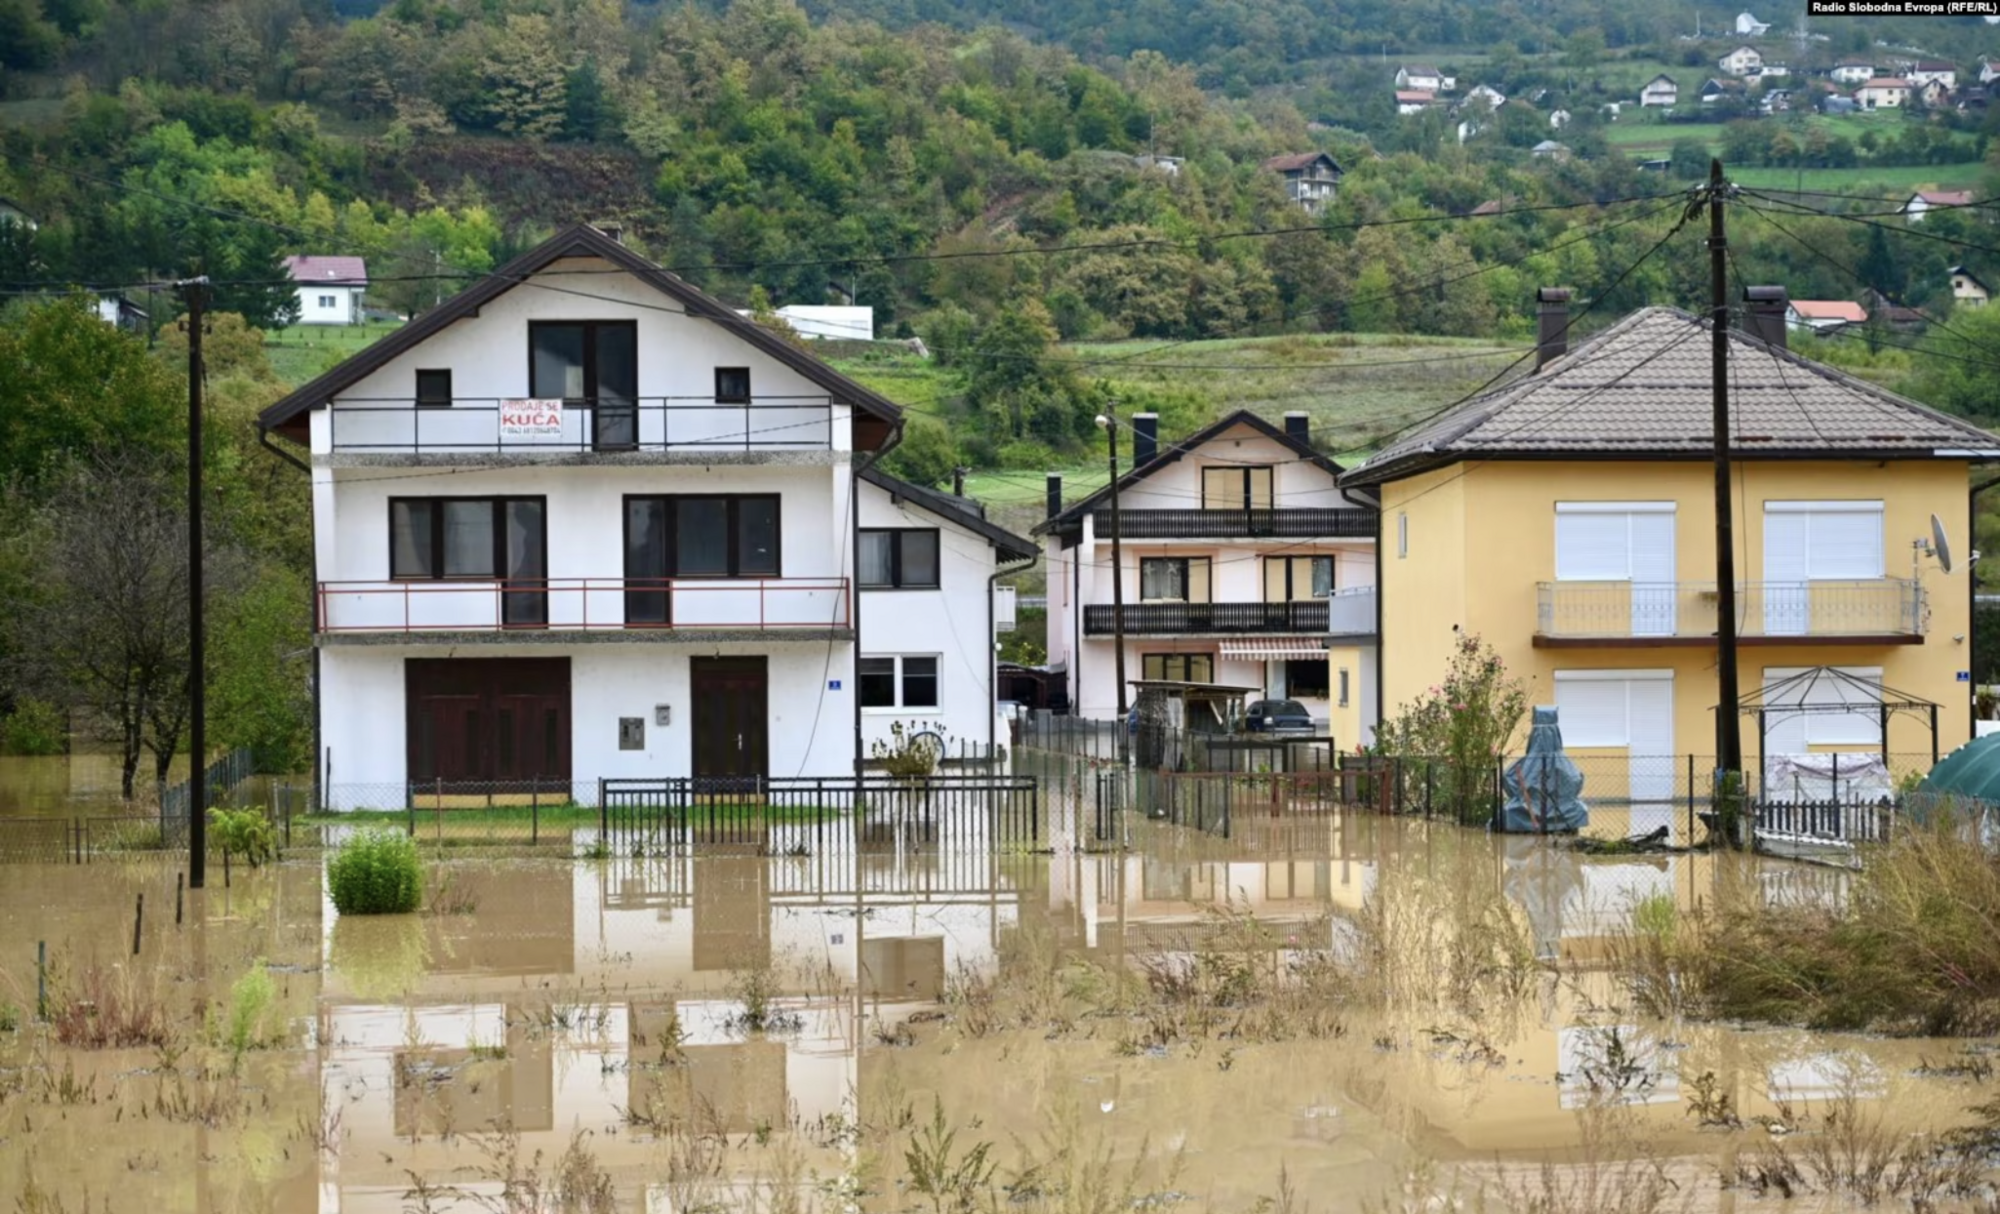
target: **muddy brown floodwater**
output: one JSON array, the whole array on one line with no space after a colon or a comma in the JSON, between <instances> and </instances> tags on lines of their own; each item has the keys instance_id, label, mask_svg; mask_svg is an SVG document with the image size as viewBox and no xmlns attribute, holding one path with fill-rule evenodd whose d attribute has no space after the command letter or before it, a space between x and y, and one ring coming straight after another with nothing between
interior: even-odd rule
<instances>
[{"instance_id":1,"label":"muddy brown floodwater","mask_svg":"<svg viewBox=\"0 0 2000 1214\"><path fill-rule=\"evenodd\" d=\"M1983 1157L1938 1146L1996 1092L1986 1042L1880 1039L1642 1017L1606 965L1639 902L1692 907L1731 883L1775 902L1840 902L1845 873L1736 856L1585 858L1544 844L1409 820L1336 816L1240 826L1232 841L1142 825L1120 855L835 852L783 857L721 854L596 861L490 858L433 860L425 914L342 920L325 901L320 852L301 850L191 898L175 925L175 862L162 856L0 866L0 1211L504 1211L901 1210L1536 1211L1993 1209ZM37 943L49 951L48 1022L37 1022ZM131 956L135 900L145 894L142 952Z\"/></svg>"}]
</instances>

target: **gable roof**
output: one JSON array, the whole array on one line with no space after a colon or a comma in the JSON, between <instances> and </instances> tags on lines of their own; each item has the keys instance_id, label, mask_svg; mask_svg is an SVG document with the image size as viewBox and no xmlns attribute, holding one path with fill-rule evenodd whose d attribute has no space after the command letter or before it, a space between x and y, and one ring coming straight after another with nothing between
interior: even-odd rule
<instances>
[{"instance_id":1,"label":"gable roof","mask_svg":"<svg viewBox=\"0 0 2000 1214\"><path fill-rule=\"evenodd\" d=\"M1433 66L1418 64L1405 64L1401 69L1406 75L1417 76L1429 76L1442 78L1443 73Z\"/></svg>"},{"instance_id":2,"label":"gable roof","mask_svg":"<svg viewBox=\"0 0 2000 1214\"><path fill-rule=\"evenodd\" d=\"M1415 104L1422 103L1430 103L1436 101L1436 96L1433 92L1424 90L1395 90L1395 100L1399 103ZM1267 167L1273 167L1267 162Z\"/></svg>"},{"instance_id":3,"label":"gable roof","mask_svg":"<svg viewBox=\"0 0 2000 1214\"><path fill-rule=\"evenodd\" d=\"M523 283L526 279L563 258L595 258L609 262L682 305L687 316L708 320L802 375L875 422L867 443L857 434L856 449L879 449L889 444L889 432L901 426L901 410L892 401L842 375L818 358L794 346L593 227L579 224L571 227L484 276L464 290L269 406L258 415L260 431L276 431L303 443L305 415L328 404L331 399L460 319L477 315L481 307Z\"/></svg>"},{"instance_id":4,"label":"gable roof","mask_svg":"<svg viewBox=\"0 0 2000 1214\"><path fill-rule=\"evenodd\" d=\"M1898 77L1875 77L1864 82L1859 88L1864 89L1909 89L1911 86L1908 80Z\"/></svg>"},{"instance_id":5,"label":"gable roof","mask_svg":"<svg viewBox=\"0 0 2000 1214\"><path fill-rule=\"evenodd\" d=\"M1962 277L1967 279L1982 290L1988 290L1986 283L1976 274L1963 264L1950 266L1947 271L1948 276Z\"/></svg>"},{"instance_id":6,"label":"gable roof","mask_svg":"<svg viewBox=\"0 0 2000 1214\"><path fill-rule=\"evenodd\" d=\"M1957 65L1948 61L1930 60L1917 62L1914 66L1914 70L1925 72L1957 72Z\"/></svg>"},{"instance_id":7,"label":"gable roof","mask_svg":"<svg viewBox=\"0 0 2000 1214\"><path fill-rule=\"evenodd\" d=\"M1239 409L1173 445L1160 447L1153 459L1123 474L1116 483L1122 493L1163 468L1185 457L1235 426L1246 426L1290 449L1303 460L1311 463L1338 479L1343 473L1341 466L1306 442L1291 435L1282 428L1246 409ZM1037 536L1080 526L1082 518L1108 499L1111 490L1108 485L1070 505L1057 515L1037 525L1031 532Z\"/></svg>"},{"instance_id":8,"label":"gable roof","mask_svg":"<svg viewBox=\"0 0 2000 1214\"><path fill-rule=\"evenodd\" d=\"M1664 73L1660 73L1646 82L1641 91L1643 91L1663 82L1668 86L1677 90L1677 83L1674 78Z\"/></svg>"},{"instance_id":9,"label":"gable roof","mask_svg":"<svg viewBox=\"0 0 2000 1214\"><path fill-rule=\"evenodd\" d=\"M1019 536L987 520L981 503L892 476L872 465L861 467L858 476L895 497L905 499L944 521L966 528L989 540L999 552L1001 559L1029 560L1039 556L1038 546L1031 540Z\"/></svg>"},{"instance_id":10,"label":"gable roof","mask_svg":"<svg viewBox=\"0 0 2000 1214\"><path fill-rule=\"evenodd\" d=\"M1282 172L1289 172L1302 170L1322 159L1337 172L1342 171L1337 163L1327 152L1315 152L1288 154L1271 157L1262 162L1261 167L1267 170Z\"/></svg>"},{"instance_id":11,"label":"gable roof","mask_svg":"<svg viewBox=\"0 0 2000 1214\"><path fill-rule=\"evenodd\" d=\"M1973 192L1969 190L1947 191L1917 191L1913 196L1912 201L1920 199L1929 206L1940 207L1960 207L1973 205Z\"/></svg>"},{"instance_id":12,"label":"gable roof","mask_svg":"<svg viewBox=\"0 0 2000 1214\"><path fill-rule=\"evenodd\" d=\"M1470 459L1708 459L1712 453L1711 351L1708 322L1677 309L1651 306L1630 314L1540 370L1467 402L1397 441L1342 478L1344 486L1377 484ZM1734 330L1729 334L1734 451L1738 458L2000 458L2000 436Z\"/></svg>"},{"instance_id":13,"label":"gable roof","mask_svg":"<svg viewBox=\"0 0 2000 1214\"><path fill-rule=\"evenodd\" d=\"M303 285L310 284L344 286L366 286L368 280L364 259L360 257L302 255L285 257L282 262L291 278Z\"/></svg>"},{"instance_id":14,"label":"gable roof","mask_svg":"<svg viewBox=\"0 0 2000 1214\"><path fill-rule=\"evenodd\" d=\"M1788 306L1802 318L1809 319L1835 320L1858 324L1867 322L1867 314L1862 305L1849 301L1791 300Z\"/></svg>"}]
</instances>

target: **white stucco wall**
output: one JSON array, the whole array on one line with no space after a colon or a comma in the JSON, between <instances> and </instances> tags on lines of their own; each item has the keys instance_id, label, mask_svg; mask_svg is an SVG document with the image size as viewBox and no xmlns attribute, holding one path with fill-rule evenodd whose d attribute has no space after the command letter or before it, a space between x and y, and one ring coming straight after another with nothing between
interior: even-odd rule
<instances>
[{"instance_id":1,"label":"white stucco wall","mask_svg":"<svg viewBox=\"0 0 2000 1214\"><path fill-rule=\"evenodd\" d=\"M326 325L351 324L358 319L362 289L328 284L304 284L297 289L300 313L296 323ZM330 297L333 302L331 306L321 306L320 299Z\"/></svg>"},{"instance_id":2,"label":"white stucco wall","mask_svg":"<svg viewBox=\"0 0 2000 1214\"><path fill-rule=\"evenodd\" d=\"M558 644L331 646L323 653L322 763L331 762L332 809L400 805L406 770L405 658L567 657L570 661L572 778L579 801L594 801L596 778L685 776L691 774L690 657L765 654L768 665L768 761L771 776L844 776L853 772L853 644L802 641L694 645L664 641L567 645ZM645 719L645 750L619 750L618 718L635 716ZM671 706L671 725L656 726L654 708Z\"/></svg>"},{"instance_id":3,"label":"white stucco wall","mask_svg":"<svg viewBox=\"0 0 2000 1214\"><path fill-rule=\"evenodd\" d=\"M890 736L890 725L896 721L945 734L949 754L958 754L962 743L982 748L993 738L992 674L995 659L988 598L997 556L989 539L909 502L896 503L885 489L863 480L858 487L861 528L935 528L941 533L939 590L872 590L860 592L860 656L935 656L939 658L939 705L934 709L862 708L864 755Z\"/></svg>"}]
</instances>

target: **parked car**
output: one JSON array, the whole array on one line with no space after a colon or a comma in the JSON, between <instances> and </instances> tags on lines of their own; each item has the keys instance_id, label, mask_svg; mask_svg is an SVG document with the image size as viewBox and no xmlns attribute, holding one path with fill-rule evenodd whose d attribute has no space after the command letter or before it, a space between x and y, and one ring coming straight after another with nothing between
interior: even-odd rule
<instances>
[{"instance_id":1,"label":"parked car","mask_svg":"<svg viewBox=\"0 0 2000 1214\"><path fill-rule=\"evenodd\" d=\"M1251 703L1246 711L1245 726L1249 732L1260 733L1301 734L1309 735L1317 732L1313 719L1300 703L1293 700L1260 700Z\"/></svg>"}]
</instances>

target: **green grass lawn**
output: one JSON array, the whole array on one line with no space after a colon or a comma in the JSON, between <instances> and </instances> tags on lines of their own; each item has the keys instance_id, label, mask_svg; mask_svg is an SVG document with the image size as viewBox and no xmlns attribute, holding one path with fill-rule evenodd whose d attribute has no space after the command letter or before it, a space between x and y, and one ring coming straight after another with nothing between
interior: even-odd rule
<instances>
[{"instance_id":1,"label":"green grass lawn","mask_svg":"<svg viewBox=\"0 0 2000 1214\"><path fill-rule=\"evenodd\" d=\"M1728 177L1739 185L1776 192L1798 188L1889 198L1921 188L1962 189L1978 186L1990 171L1977 161L1960 164L1898 167L1863 167L1851 169L1728 168Z\"/></svg>"},{"instance_id":2,"label":"green grass lawn","mask_svg":"<svg viewBox=\"0 0 2000 1214\"><path fill-rule=\"evenodd\" d=\"M401 327L400 323L370 322L362 325L340 326L297 325L265 336L266 355L279 379L293 388L310 380L333 364L365 348L383 336Z\"/></svg>"}]
</instances>

